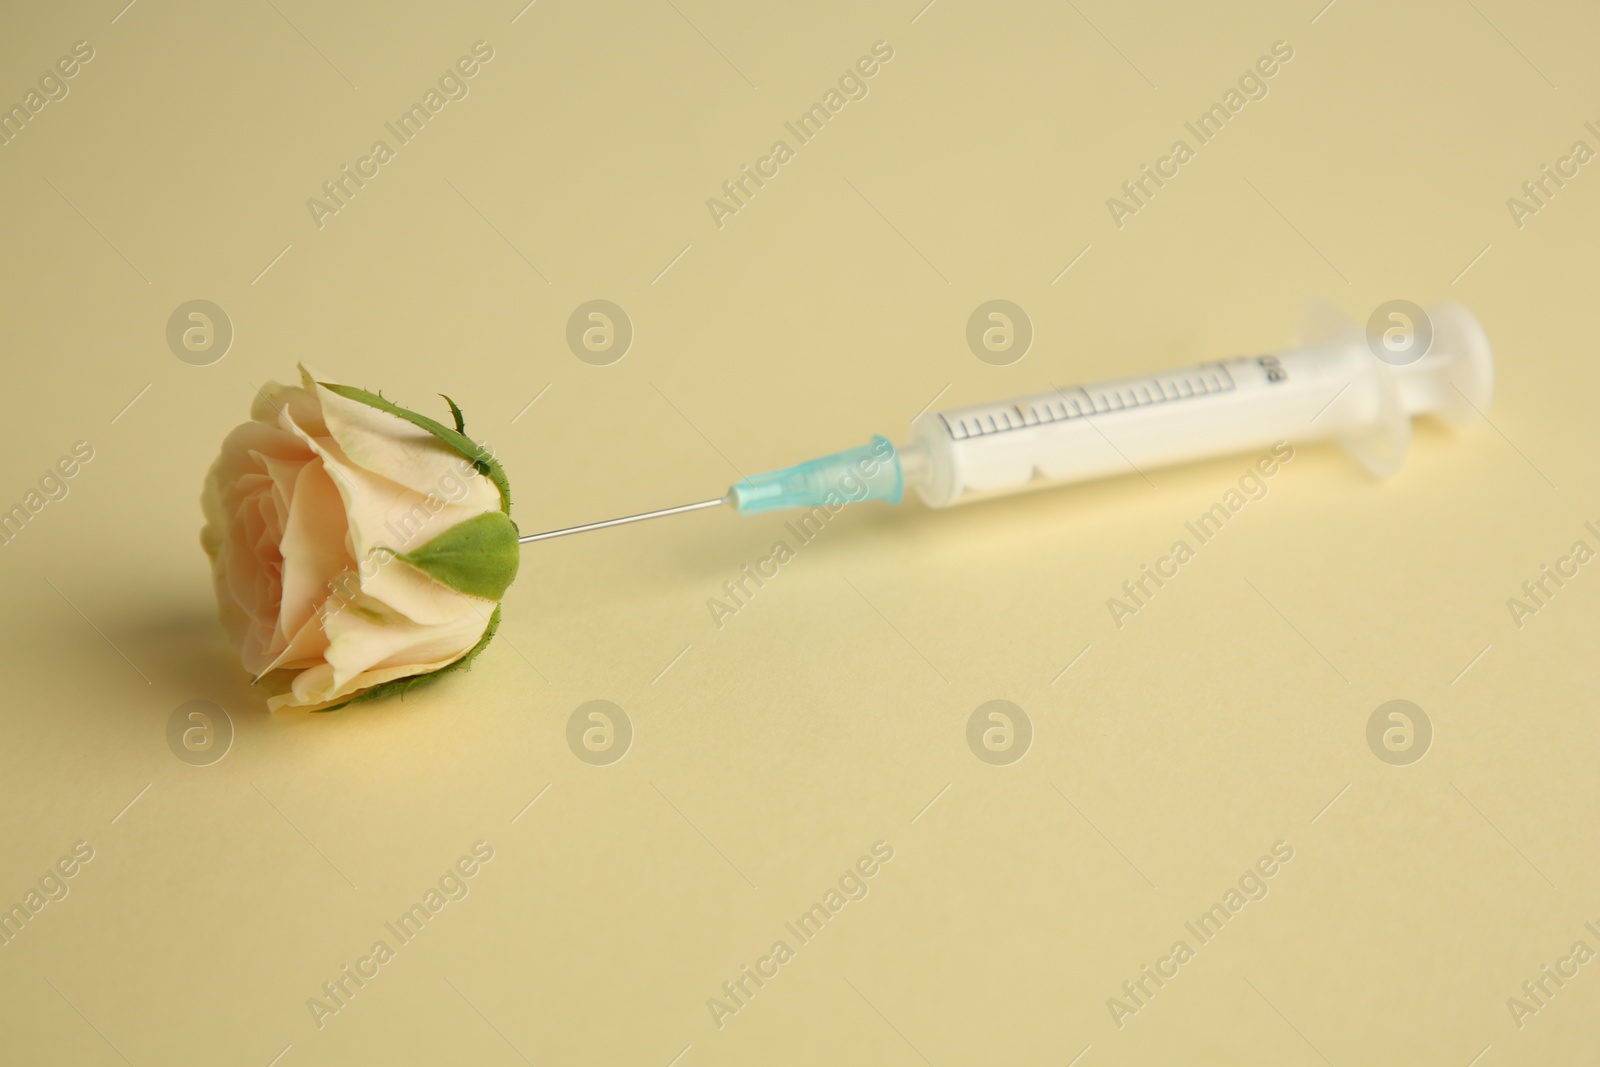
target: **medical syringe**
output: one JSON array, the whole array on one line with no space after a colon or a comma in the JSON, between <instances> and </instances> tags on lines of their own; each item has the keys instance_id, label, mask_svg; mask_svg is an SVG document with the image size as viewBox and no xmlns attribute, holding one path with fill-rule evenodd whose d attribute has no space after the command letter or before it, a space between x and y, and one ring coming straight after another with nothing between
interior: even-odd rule
<instances>
[{"instance_id":1,"label":"medical syringe","mask_svg":"<svg viewBox=\"0 0 1600 1067\"><path fill-rule=\"evenodd\" d=\"M908 484L931 508L1210 458L1272 445L1336 440L1372 475L1385 478L1399 471L1410 444L1412 416L1430 415L1457 426L1486 411L1493 389L1493 363L1486 335L1468 310L1453 302L1430 309L1431 341L1420 355L1414 350L1393 354L1333 309L1314 305L1302 324L1302 347L1092 385L1059 388L1025 397L923 414L913 421L910 443L897 447L879 435L863 446L742 479L718 498L518 538L524 543L724 505L743 513L836 506L872 499L898 504Z\"/></svg>"}]
</instances>

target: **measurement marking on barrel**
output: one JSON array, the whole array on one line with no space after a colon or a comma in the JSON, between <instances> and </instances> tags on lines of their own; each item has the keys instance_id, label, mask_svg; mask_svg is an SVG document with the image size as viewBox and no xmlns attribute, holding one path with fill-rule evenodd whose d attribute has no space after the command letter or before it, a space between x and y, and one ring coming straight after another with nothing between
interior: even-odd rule
<instances>
[{"instance_id":1,"label":"measurement marking on barrel","mask_svg":"<svg viewBox=\"0 0 1600 1067\"><path fill-rule=\"evenodd\" d=\"M1041 394L1031 400L977 411L953 418L941 412L939 416L953 440L964 440L1096 415L1136 409L1174 401L1200 398L1233 391L1236 387L1228 368L1221 363L1203 365L1186 371L1156 375L1137 381L1098 387L1092 396L1085 388L1076 386L1053 394Z\"/></svg>"}]
</instances>

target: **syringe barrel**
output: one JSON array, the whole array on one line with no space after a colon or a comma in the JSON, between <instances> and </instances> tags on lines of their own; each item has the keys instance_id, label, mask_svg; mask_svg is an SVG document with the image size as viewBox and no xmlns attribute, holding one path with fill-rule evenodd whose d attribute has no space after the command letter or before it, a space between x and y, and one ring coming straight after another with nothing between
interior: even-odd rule
<instances>
[{"instance_id":1,"label":"syringe barrel","mask_svg":"<svg viewBox=\"0 0 1600 1067\"><path fill-rule=\"evenodd\" d=\"M1079 387L1068 387L1011 400L924 414L913 425L912 443L903 451L908 481L929 506L941 507L1003 494L1121 474L1270 446L1276 442L1305 443L1332 438L1342 441L1372 472L1387 475L1397 469L1409 441L1409 416L1436 410L1448 417L1470 393L1486 406L1490 377L1487 343L1465 308L1435 309L1446 320L1429 353L1410 365L1395 367L1376 358L1359 333L1303 348L1198 365L1190 368Z\"/></svg>"}]
</instances>

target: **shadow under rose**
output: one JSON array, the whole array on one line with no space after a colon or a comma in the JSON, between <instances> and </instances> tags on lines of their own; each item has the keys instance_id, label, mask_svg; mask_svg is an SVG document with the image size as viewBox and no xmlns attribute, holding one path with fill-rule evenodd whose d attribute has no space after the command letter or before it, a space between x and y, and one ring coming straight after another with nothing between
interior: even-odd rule
<instances>
[{"instance_id":1,"label":"shadow under rose","mask_svg":"<svg viewBox=\"0 0 1600 1067\"><path fill-rule=\"evenodd\" d=\"M251 677L242 667L217 618L216 604L208 598L175 598L170 591L151 590L136 598L137 614L130 610L102 612L100 624L106 635L157 687L188 699L202 698L216 701L234 712L266 714L266 702L269 691L264 685L251 685Z\"/></svg>"}]
</instances>

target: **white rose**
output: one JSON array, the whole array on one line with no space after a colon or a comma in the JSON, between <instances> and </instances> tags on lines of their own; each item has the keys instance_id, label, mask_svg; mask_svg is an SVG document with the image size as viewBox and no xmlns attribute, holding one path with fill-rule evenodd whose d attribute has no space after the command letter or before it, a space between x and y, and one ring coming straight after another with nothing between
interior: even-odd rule
<instances>
[{"instance_id":1,"label":"white rose","mask_svg":"<svg viewBox=\"0 0 1600 1067\"><path fill-rule=\"evenodd\" d=\"M315 382L302 366L301 386L266 385L252 403L251 420L231 431L207 477L202 499L206 522L200 538L211 561L221 618L247 670L258 678L278 671L289 679L288 691L269 698L268 707L326 710L407 687L427 675L462 666L491 638L498 621L498 601L516 574L518 551L504 474L487 451L462 434L460 412L450 403L458 429L451 429L358 389Z\"/></svg>"}]
</instances>

